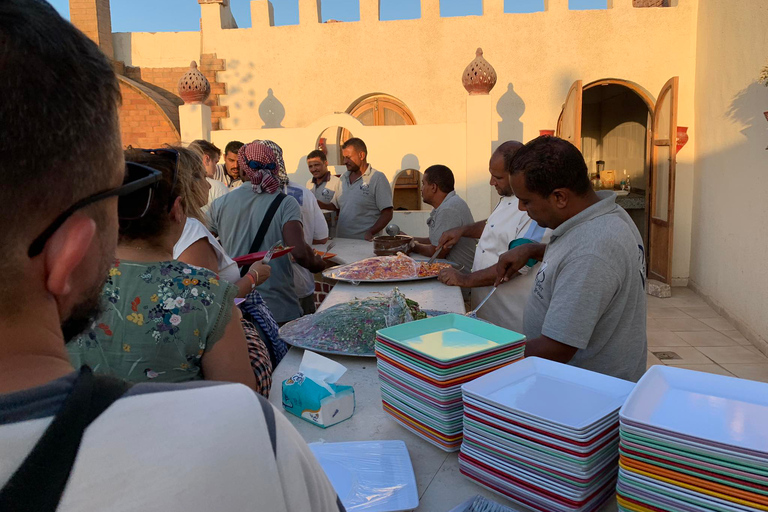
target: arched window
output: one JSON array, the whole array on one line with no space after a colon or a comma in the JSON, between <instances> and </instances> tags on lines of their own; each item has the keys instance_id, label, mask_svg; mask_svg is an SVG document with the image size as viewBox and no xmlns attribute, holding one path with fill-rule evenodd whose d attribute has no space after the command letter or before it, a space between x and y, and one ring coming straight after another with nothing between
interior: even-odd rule
<instances>
[{"instance_id":1,"label":"arched window","mask_svg":"<svg viewBox=\"0 0 768 512\"><path fill-rule=\"evenodd\" d=\"M416 125L416 121L410 110L401 102L394 97L383 94L375 94L363 98L349 108L348 112L366 126Z\"/></svg>"}]
</instances>

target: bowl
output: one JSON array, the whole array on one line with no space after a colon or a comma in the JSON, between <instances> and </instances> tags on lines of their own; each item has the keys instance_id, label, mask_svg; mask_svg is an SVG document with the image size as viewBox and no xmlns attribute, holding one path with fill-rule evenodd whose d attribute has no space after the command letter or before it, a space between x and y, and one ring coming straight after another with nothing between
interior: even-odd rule
<instances>
[{"instance_id":1,"label":"bowl","mask_svg":"<svg viewBox=\"0 0 768 512\"><path fill-rule=\"evenodd\" d=\"M373 238L374 252L377 256L390 256L395 255L399 252L406 253L413 238L413 237L405 235L398 235L394 236L378 236Z\"/></svg>"}]
</instances>

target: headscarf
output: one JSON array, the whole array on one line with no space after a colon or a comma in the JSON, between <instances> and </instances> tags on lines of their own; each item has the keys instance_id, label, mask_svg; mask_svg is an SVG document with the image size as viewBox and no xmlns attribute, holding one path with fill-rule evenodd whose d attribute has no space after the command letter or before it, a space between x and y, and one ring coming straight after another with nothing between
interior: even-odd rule
<instances>
[{"instance_id":1,"label":"headscarf","mask_svg":"<svg viewBox=\"0 0 768 512\"><path fill-rule=\"evenodd\" d=\"M289 183L289 179L284 161L282 148L278 144L273 141L269 140L260 140L257 142L260 142L271 149L274 153L277 161L278 167L278 180L280 181L281 187L286 187Z\"/></svg>"},{"instance_id":2,"label":"headscarf","mask_svg":"<svg viewBox=\"0 0 768 512\"><path fill-rule=\"evenodd\" d=\"M260 141L254 141L241 147L237 154L239 170L249 178L253 185L253 192L258 193L264 192L271 194L277 191L280 186L278 178L279 168L276 157L272 149L268 147Z\"/></svg>"}]
</instances>

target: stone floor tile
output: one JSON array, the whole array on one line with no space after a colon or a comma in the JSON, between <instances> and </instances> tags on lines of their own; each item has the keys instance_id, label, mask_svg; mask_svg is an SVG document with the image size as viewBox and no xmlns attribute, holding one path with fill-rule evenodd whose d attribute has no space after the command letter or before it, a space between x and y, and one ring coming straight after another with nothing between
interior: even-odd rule
<instances>
[{"instance_id":1,"label":"stone floor tile","mask_svg":"<svg viewBox=\"0 0 768 512\"><path fill-rule=\"evenodd\" d=\"M692 347L714 347L718 346L722 347L729 346L739 346L738 342L717 331L693 331L689 332L684 331L672 333L679 337Z\"/></svg>"},{"instance_id":2,"label":"stone floor tile","mask_svg":"<svg viewBox=\"0 0 768 512\"><path fill-rule=\"evenodd\" d=\"M679 309L694 318L702 319L703 318L714 318L719 317L718 313L708 305L704 304L700 306L681 306Z\"/></svg>"},{"instance_id":3,"label":"stone floor tile","mask_svg":"<svg viewBox=\"0 0 768 512\"><path fill-rule=\"evenodd\" d=\"M723 364L722 366L737 377L752 380L763 382L768 382L768 363L764 364Z\"/></svg>"},{"instance_id":4,"label":"stone floor tile","mask_svg":"<svg viewBox=\"0 0 768 512\"><path fill-rule=\"evenodd\" d=\"M647 332L648 348L663 346L669 347L676 346L688 346L689 344L685 341L676 333L665 330L661 330L657 331L651 331Z\"/></svg>"},{"instance_id":5,"label":"stone floor tile","mask_svg":"<svg viewBox=\"0 0 768 512\"><path fill-rule=\"evenodd\" d=\"M698 350L718 364L738 363L751 364L759 364L768 363L768 358L760 353L756 353L743 346L738 346L734 347L702 347Z\"/></svg>"},{"instance_id":6,"label":"stone floor tile","mask_svg":"<svg viewBox=\"0 0 768 512\"><path fill-rule=\"evenodd\" d=\"M661 318L659 319L652 319L655 326L660 327L673 332L680 331L707 331L712 330L710 327L698 320L693 318Z\"/></svg>"},{"instance_id":7,"label":"stone floor tile","mask_svg":"<svg viewBox=\"0 0 768 512\"><path fill-rule=\"evenodd\" d=\"M647 356L647 360L646 369L649 369L651 366L656 365L663 365L663 362L660 360L649 350Z\"/></svg>"},{"instance_id":8,"label":"stone floor tile","mask_svg":"<svg viewBox=\"0 0 768 512\"><path fill-rule=\"evenodd\" d=\"M718 331L731 331L735 329L731 323L724 318L717 316L719 317L705 318L701 318L700 321L705 324Z\"/></svg>"},{"instance_id":9,"label":"stone floor tile","mask_svg":"<svg viewBox=\"0 0 768 512\"><path fill-rule=\"evenodd\" d=\"M709 373L722 375L729 376L734 376L731 372L716 364L699 364L695 365L675 365L676 367L698 371Z\"/></svg>"},{"instance_id":10,"label":"stone floor tile","mask_svg":"<svg viewBox=\"0 0 768 512\"><path fill-rule=\"evenodd\" d=\"M650 350L654 353L665 352L674 352L682 359L661 359L662 363L669 365L685 365L708 364L712 364L712 361L695 347L685 346L673 346L669 347L654 347Z\"/></svg>"},{"instance_id":11,"label":"stone floor tile","mask_svg":"<svg viewBox=\"0 0 768 512\"><path fill-rule=\"evenodd\" d=\"M723 334L736 341L739 345L752 346L752 343L746 338L737 330L733 330L731 331L721 331Z\"/></svg>"},{"instance_id":12,"label":"stone floor tile","mask_svg":"<svg viewBox=\"0 0 768 512\"><path fill-rule=\"evenodd\" d=\"M678 308L670 307L664 307L662 308L649 308L647 312L647 318L691 318L690 316Z\"/></svg>"}]
</instances>

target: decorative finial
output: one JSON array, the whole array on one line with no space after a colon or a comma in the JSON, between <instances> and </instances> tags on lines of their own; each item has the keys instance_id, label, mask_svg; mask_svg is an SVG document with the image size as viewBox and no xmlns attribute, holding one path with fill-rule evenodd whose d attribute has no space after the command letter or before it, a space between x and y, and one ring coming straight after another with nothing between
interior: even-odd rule
<instances>
[{"instance_id":1,"label":"decorative finial","mask_svg":"<svg viewBox=\"0 0 768 512\"><path fill-rule=\"evenodd\" d=\"M497 80L497 76L493 67L483 56L482 48L477 48L476 53L476 58L465 68L462 78L463 85L470 95L475 95L488 94L496 84Z\"/></svg>"},{"instance_id":2,"label":"decorative finial","mask_svg":"<svg viewBox=\"0 0 768 512\"><path fill-rule=\"evenodd\" d=\"M190 68L180 79L178 85L179 95L186 104L200 104L206 101L210 94L210 84L206 77L198 70L196 61L191 61Z\"/></svg>"}]
</instances>

